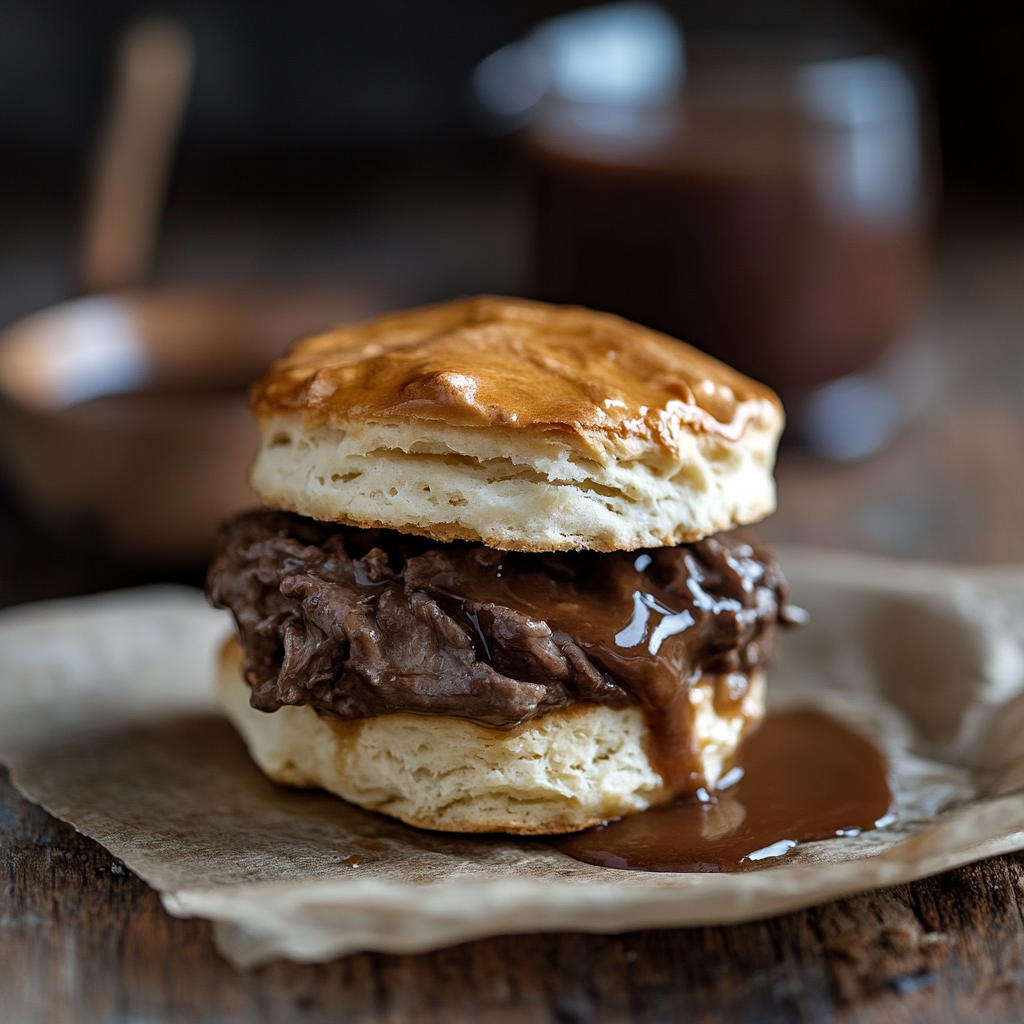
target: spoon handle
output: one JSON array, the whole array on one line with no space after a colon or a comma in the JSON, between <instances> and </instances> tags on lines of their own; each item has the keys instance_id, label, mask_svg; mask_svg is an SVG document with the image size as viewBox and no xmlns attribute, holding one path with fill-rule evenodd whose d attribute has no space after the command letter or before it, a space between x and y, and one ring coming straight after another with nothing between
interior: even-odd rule
<instances>
[{"instance_id":1,"label":"spoon handle","mask_svg":"<svg viewBox=\"0 0 1024 1024\"><path fill-rule=\"evenodd\" d=\"M176 19L152 15L130 25L119 42L113 90L100 138L87 202L80 270L82 290L87 293L125 287L139 282L149 270L158 233L167 180L190 89L194 59L193 43L185 27Z\"/></svg>"}]
</instances>

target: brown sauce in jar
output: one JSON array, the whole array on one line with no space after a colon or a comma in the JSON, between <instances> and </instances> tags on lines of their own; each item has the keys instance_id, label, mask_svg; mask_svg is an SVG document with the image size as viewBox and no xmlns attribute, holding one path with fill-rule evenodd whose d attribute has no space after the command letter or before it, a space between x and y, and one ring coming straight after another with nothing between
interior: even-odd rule
<instances>
[{"instance_id":1,"label":"brown sauce in jar","mask_svg":"<svg viewBox=\"0 0 1024 1024\"><path fill-rule=\"evenodd\" d=\"M557 840L557 849L579 860L604 867L659 872L736 872L773 866L798 844L871 830L888 814L892 801L885 756L870 741L821 713L805 709L769 714L762 726L745 741L737 758L739 781L712 796L700 791L699 797L656 808Z\"/></svg>"},{"instance_id":2,"label":"brown sauce in jar","mask_svg":"<svg viewBox=\"0 0 1024 1024\"><path fill-rule=\"evenodd\" d=\"M775 389L787 400L818 384L865 367L908 329L920 305L924 278L924 232L917 212L883 217L830 197L842 184L853 144L840 133L813 126L788 106L703 99L697 90L661 141L633 144L588 133L570 120L535 127L527 139L534 214L533 286L538 298L609 310L682 339Z\"/></svg>"}]
</instances>

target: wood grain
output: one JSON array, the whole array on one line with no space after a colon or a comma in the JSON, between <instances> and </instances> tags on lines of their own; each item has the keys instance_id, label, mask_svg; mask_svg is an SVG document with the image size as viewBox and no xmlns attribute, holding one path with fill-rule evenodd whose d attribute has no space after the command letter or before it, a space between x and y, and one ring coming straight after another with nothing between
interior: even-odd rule
<instances>
[{"instance_id":1,"label":"wood grain","mask_svg":"<svg viewBox=\"0 0 1024 1024\"><path fill-rule=\"evenodd\" d=\"M570 934L513 936L480 941L422 956L358 955L324 965L279 964L239 973L217 954L206 922L174 919L164 912L156 894L98 845L19 797L4 774L0 779L0 1020L44 1022L307 1022L516 1022L578 1024L619 1021L662 1022L918 1021L983 1024L1019 1020L1024 997L1024 855L1006 856L930 879L743 926L649 931L613 936Z\"/></svg>"}]
</instances>

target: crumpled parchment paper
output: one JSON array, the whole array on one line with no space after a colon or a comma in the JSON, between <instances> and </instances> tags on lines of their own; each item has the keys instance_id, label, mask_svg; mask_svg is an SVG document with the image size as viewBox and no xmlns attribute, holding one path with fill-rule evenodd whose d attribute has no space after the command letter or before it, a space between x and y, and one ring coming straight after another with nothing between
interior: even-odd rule
<instances>
[{"instance_id":1,"label":"crumpled parchment paper","mask_svg":"<svg viewBox=\"0 0 1024 1024\"><path fill-rule=\"evenodd\" d=\"M785 638L783 656L769 678L770 704L817 706L871 735L888 751L896 794L893 824L870 833L800 846L768 869L751 873L678 875L608 870L575 862L540 840L499 836L469 837L419 831L321 793L282 789L264 778L210 698L214 650L231 626L225 614L207 608L201 594L181 587L150 588L13 609L0 614L0 755L21 792L96 840L156 888L171 914L212 919L221 951L241 967L282 957L317 962L362 949L413 953L492 934L546 930L619 931L643 927L728 923L768 916L858 891L914 879L1024 845L1024 568L962 568L894 562L849 554L792 549L780 553L797 601L811 611L811 625Z\"/></svg>"}]
</instances>

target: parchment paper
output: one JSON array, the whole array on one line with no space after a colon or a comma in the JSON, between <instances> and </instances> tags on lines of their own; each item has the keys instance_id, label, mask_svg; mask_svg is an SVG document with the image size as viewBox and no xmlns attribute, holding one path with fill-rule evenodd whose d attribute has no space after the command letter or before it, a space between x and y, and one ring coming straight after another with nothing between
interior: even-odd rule
<instances>
[{"instance_id":1,"label":"parchment paper","mask_svg":"<svg viewBox=\"0 0 1024 1024\"><path fill-rule=\"evenodd\" d=\"M889 753L897 796L892 824L867 834L800 846L767 870L741 874L676 875L608 870L577 863L540 841L499 836L463 837L415 830L320 793L281 789L262 776L210 699L213 651L230 626L225 614L208 610L200 593L182 588L153 588L11 609L0 616L0 753L21 792L98 841L157 889L171 914L212 918L221 950L242 967L282 957L315 962L358 950L421 951L491 934L545 930L618 931L642 927L734 922L767 916L869 888L910 880L1001 852L1024 848L1024 568L970 569L900 563L844 554L791 549L781 553L798 601L812 612L812 625L786 638L782 660L770 675L770 703L817 705L874 737Z\"/></svg>"}]
</instances>

